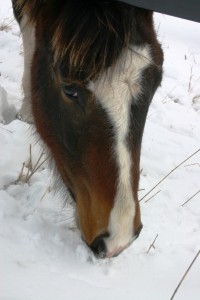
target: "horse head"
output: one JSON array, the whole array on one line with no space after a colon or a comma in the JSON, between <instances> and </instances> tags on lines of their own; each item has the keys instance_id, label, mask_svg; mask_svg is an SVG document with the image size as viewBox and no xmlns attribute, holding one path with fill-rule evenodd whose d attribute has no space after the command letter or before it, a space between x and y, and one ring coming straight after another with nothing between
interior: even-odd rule
<instances>
[{"instance_id":1,"label":"horse head","mask_svg":"<svg viewBox=\"0 0 200 300\"><path fill-rule=\"evenodd\" d=\"M80 1L76 0L62 1L28 1L16 0L16 4L21 16L19 23L26 17L28 26L34 28L34 49L30 69L30 88L32 112L37 130L41 137L47 145L59 171L63 182L68 188L76 205L77 221L84 240L98 257L111 257L117 255L135 240L142 227L138 197L138 192L140 169L140 155L142 136L148 109L152 98L161 81L163 57L161 47L157 40L153 24L152 12L131 6L118 1ZM22 33L26 31L26 27L21 27Z\"/></svg>"}]
</instances>

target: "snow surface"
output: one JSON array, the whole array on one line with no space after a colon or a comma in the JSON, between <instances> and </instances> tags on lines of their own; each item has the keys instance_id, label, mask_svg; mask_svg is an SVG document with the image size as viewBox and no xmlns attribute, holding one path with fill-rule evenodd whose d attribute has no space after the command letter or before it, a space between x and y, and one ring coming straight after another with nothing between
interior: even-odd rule
<instances>
[{"instance_id":1,"label":"snow surface","mask_svg":"<svg viewBox=\"0 0 200 300\"><path fill-rule=\"evenodd\" d=\"M141 210L144 227L140 236L129 248L116 258L98 261L82 241L80 233L75 227L73 220L73 210L71 206L63 204L62 197L56 194L50 171L45 161L26 184L25 180L28 170L28 164L30 157L30 143L32 147L32 165L36 164L41 152L28 125L14 118L22 100L21 81L23 69L23 56L19 29L12 16L11 4L9 0L3 0L0 5L0 300L33 300L78 299L82 300L97 299L111 299L164 300L170 298L184 273L200 248L200 193L183 206L184 203L200 190L200 151L168 176L163 182L141 201ZM183 161L200 148L200 24L163 15L155 14L155 20L157 31L165 53L164 76L161 88L157 91L150 109L144 134L141 163L140 199L167 174ZM177 300L200 300L200 256L195 263L175 296ZM147 252L158 233L154 248ZM20 172L25 161L25 167L19 179ZM1 25L9 24L7 29ZM152 195L156 195L146 202Z\"/></svg>"}]
</instances>

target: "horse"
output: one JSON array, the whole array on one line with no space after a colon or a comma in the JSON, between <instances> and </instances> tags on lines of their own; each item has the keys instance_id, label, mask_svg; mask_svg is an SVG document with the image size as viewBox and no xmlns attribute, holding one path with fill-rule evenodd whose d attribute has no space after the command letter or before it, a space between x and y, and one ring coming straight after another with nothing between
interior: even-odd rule
<instances>
[{"instance_id":1,"label":"horse","mask_svg":"<svg viewBox=\"0 0 200 300\"><path fill-rule=\"evenodd\" d=\"M140 157L142 137L149 106L156 90L161 83L162 77L163 54L161 46L157 39L153 21L153 12L118 1L108 0L12 0L14 14L19 24L22 35L24 50L24 68L23 85L25 97L22 106L25 119L32 119L39 135L47 146L59 172L62 181L67 188L75 204L77 223L84 241L98 258L109 258L117 256L139 236L142 226L138 196L138 192L140 172Z\"/></svg>"}]
</instances>

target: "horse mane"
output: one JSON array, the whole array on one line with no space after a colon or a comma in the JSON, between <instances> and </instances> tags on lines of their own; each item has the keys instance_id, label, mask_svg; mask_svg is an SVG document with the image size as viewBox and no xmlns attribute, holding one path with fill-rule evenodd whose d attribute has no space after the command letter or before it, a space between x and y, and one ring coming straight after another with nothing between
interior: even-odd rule
<instances>
[{"instance_id":1,"label":"horse mane","mask_svg":"<svg viewBox=\"0 0 200 300\"><path fill-rule=\"evenodd\" d=\"M86 80L94 79L105 70L112 66L114 66L123 49L128 48L133 41L137 44L137 33L136 10L140 10L147 18L151 18L151 12L136 8L127 4L118 1L110 0L28 0L18 0L17 4L21 9L23 14L28 15L30 22L35 23L41 14L45 24L45 12L48 12L47 20L51 14L50 26L47 30L51 31L51 47L54 59L54 64L58 64L64 67L65 72L69 78L83 78Z\"/></svg>"}]
</instances>

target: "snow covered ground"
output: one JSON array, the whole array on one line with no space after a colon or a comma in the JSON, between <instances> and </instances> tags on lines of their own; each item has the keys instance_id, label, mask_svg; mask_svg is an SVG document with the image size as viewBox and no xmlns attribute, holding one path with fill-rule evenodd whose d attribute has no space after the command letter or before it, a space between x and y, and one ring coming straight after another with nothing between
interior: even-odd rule
<instances>
[{"instance_id":1,"label":"snow covered ground","mask_svg":"<svg viewBox=\"0 0 200 300\"><path fill-rule=\"evenodd\" d=\"M21 87L21 80L23 68L23 59L20 33L17 25L12 18L11 4L9 0L3 0L0 6L0 300L56 300L72 299L87 300L91 299L162 300L169 299L192 260L200 249L200 186L200 152L189 159L167 177L163 182L141 201L141 210L144 227L140 236L133 245L116 258L105 260L96 260L82 241L79 232L74 226L72 207L63 205L62 199L55 192L50 170L44 161L44 156L40 156L41 150L35 142L30 126L14 118L22 100ZM200 24L157 14L155 18L157 31L165 53L164 76L162 87L158 90L150 108L144 136L141 161L142 172L140 186L140 199L166 175L177 166L200 148ZM195 263L175 296L177 300L200 300L200 256ZM32 176L31 167L36 165L40 157L39 169ZM148 250L156 235L155 248ZM30 164L30 145L31 143L31 162ZM189 202L183 205L188 200L196 194ZM23 173L21 171L24 162Z\"/></svg>"}]
</instances>

